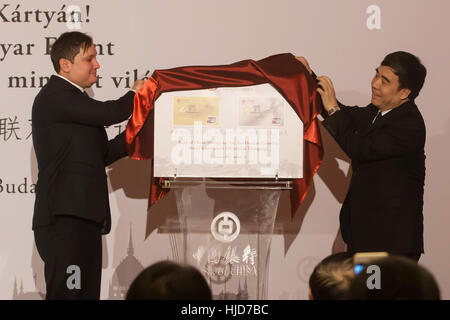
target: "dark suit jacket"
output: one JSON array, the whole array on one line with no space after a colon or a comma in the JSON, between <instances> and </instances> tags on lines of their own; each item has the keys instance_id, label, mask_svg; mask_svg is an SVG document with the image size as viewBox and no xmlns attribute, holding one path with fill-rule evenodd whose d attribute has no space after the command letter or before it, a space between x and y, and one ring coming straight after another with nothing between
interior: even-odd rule
<instances>
[{"instance_id":1,"label":"dark suit jacket","mask_svg":"<svg viewBox=\"0 0 450 320\"><path fill-rule=\"evenodd\" d=\"M79 89L60 77L52 76L47 85L43 87L36 97L32 109L32 129L33 143L39 170L33 220L33 230L38 227L51 224L57 215L69 215L89 220L103 225L102 233L109 233L111 221L105 167L113 162L126 155L125 138L125 131L109 142L104 127L126 120L132 114L133 106L134 92L130 91L117 100L102 102L90 98L82 93Z\"/></svg>"},{"instance_id":2,"label":"dark suit jacket","mask_svg":"<svg viewBox=\"0 0 450 320\"><path fill-rule=\"evenodd\" d=\"M352 176L349 190L340 213L341 232L351 251L386 251L394 253L423 253L423 201L425 170L425 158L424 149L426 132L423 118L414 102L407 102L389 112L372 124L378 110L375 106L371 105L362 108L341 106L343 109L326 118L323 123L352 161Z\"/></svg>"}]
</instances>

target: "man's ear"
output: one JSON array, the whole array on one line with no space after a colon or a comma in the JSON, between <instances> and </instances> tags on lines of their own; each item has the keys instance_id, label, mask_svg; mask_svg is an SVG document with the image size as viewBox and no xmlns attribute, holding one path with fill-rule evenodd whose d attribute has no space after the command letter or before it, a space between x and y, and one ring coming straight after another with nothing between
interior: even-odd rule
<instances>
[{"instance_id":1,"label":"man's ear","mask_svg":"<svg viewBox=\"0 0 450 320\"><path fill-rule=\"evenodd\" d=\"M400 98L403 100L408 98L411 93L411 90L409 89L404 88L400 90Z\"/></svg>"},{"instance_id":2,"label":"man's ear","mask_svg":"<svg viewBox=\"0 0 450 320\"><path fill-rule=\"evenodd\" d=\"M67 73L71 70L71 68L72 62L71 64L70 60L64 58L60 58L59 63L60 67L60 71Z\"/></svg>"}]
</instances>

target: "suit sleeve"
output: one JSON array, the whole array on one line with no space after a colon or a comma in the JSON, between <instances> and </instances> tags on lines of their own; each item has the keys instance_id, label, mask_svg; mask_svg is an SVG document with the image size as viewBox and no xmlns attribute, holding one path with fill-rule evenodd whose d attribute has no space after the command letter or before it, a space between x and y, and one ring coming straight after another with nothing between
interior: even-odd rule
<instances>
[{"instance_id":1,"label":"suit sleeve","mask_svg":"<svg viewBox=\"0 0 450 320\"><path fill-rule=\"evenodd\" d=\"M126 140L125 137L126 131L124 131L113 139L108 141L107 146L107 148L104 163L105 161L105 166L107 166L120 159L126 156L127 156L126 144Z\"/></svg>"},{"instance_id":2,"label":"suit sleeve","mask_svg":"<svg viewBox=\"0 0 450 320\"><path fill-rule=\"evenodd\" d=\"M62 93L58 93L59 96L55 99L57 103L48 104L53 108L49 114L53 117L55 121L76 123L94 126L107 126L124 121L130 116L133 110L134 92L130 91L120 98L116 100L112 100L103 102L93 99L73 90L74 91L65 91Z\"/></svg>"},{"instance_id":3,"label":"suit sleeve","mask_svg":"<svg viewBox=\"0 0 450 320\"><path fill-rule=\"evenodd\" d=\"M347 108L344 109L335 113L323 121L324 126L329 130L341 147L352 160L366 161L377 160L381 160L418 152L423 149L425 141L425 125L412 116L405 115L396 121L390 121L375 129L369 129L364 132L360 132L357 124Z\"/></svg>"}]
</instances>

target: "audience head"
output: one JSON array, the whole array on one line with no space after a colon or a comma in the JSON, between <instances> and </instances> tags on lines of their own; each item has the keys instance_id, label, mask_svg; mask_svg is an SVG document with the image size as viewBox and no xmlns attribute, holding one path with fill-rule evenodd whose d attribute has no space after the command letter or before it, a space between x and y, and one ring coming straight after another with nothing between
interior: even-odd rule
<instances>
[{"instance_id":1,"label":"audience head","mask_svg":"<svg viewBox=\"0 0 450 320\"><path fill-rule=\"evenodd\" d=\"M126 300L212 300L212 293L205 279L198 269L193 267L179 264L169 261L163 261L154 264L143 270L136 278L131 285L126 296Z\"/></svg>"},{"instance_id":2,"label":"audience head","mask_svg":"<svg viewBox=\"0 0 450 320\"><path fill-rule=\"evenodd\" d=\"M348 292L348 299L359 300L440 300L440 295L439 287L431 273L411 259L405 257L390 254L389 256L371 261L351 282ZM377 288L375 272L379 271L379 283ZM376 269L371 267L375 265Z\"/></svg>"},{"instance_id":3,"label":"audience head","mask_svg":"<svg viewBox=\"0 0 450 320\"><path fill-rule=\"evenodd\" d=\"M352 254L344 252L331 255L322 260L315 268L309 280L310 294L310 299L319 300L338 300L345 299L350 282L354 278L353 259Z\"/></svg>"}]
</instances>

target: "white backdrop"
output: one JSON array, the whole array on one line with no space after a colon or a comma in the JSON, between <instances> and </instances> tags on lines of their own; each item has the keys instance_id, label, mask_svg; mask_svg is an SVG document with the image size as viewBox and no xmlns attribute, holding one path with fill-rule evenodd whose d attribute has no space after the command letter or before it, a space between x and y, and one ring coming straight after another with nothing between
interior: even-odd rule
<instances>
[{"instance_id":1,"label":"white backdrop","mask_svg":"<svg viewBox=\"0 0 450 320\"><path fill-rule=\"evenodd\" d=\"M40 77L52 75L53 71L47 49L48 40L68 30L66 9L74 4L81 9L80 31L92 34L95 43L103 45L98 58L101 66L99 87L92 87L92 96L101 100L120 97L134 80L134 76L150 76L153 70L188 65L204 65L225 64L245 59L260 59L273 54L287 52L307 57L314 72L332 77L340 101L350 105L366 105L370 96L370 82L376 68L387 53L399 50L409 51L419 56L429 71L425 85L417 101L427 127L427 169L424 205L425 233L425 253L420 262L436 276L444 298L450 298L450 241L447 229L450 224L448 212L450 187L449 161L450 113L445 98L448 84L450 45L446 37L450 30L450 2L443 0L426 1L348 0L301 1L297 0L181 0L116 2L103 0L70 2L43 0L37 1L5 1L0 4L0 139L1 160L0 173L0 299L37 299L44 290L43 265L35 249L31 224L37 168L31 137L31 106L40 84ZM306 299L307 281L314 265L332 251L343 250L337 234L339 210L347 189L349 178L349 160L323 129L322 136L325 146L325 158L308 196L294 219L290 221L288 193L282 195L272 246L269 279L269 299ZM147 199L149 184L149 162L122 159L108 168L113 227L110 235L104 237L102 299L111 299L109 290L112 285L125 285L143 267L162 259L173 258L168 234L157 230L169 215L177 214L173 195L169 195L147 212ZM125 128L124 124L107 128L110 138Z\"/></svg>"}]
</instances>

